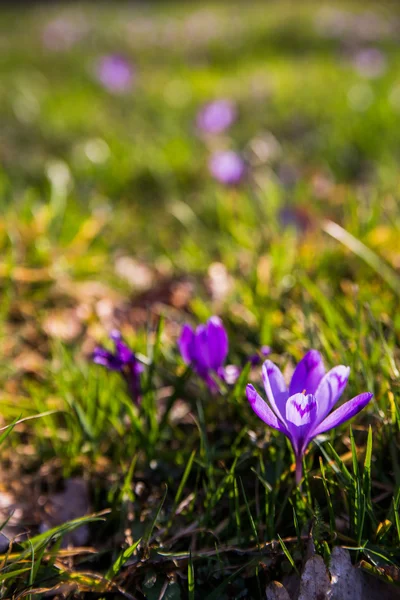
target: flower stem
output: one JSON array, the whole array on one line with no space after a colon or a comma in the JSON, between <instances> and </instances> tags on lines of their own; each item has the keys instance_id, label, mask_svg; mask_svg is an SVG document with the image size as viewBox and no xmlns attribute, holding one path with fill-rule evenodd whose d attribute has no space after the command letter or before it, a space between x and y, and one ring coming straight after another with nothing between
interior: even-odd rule
<instances>
[{"instance_id":1,"label":"flower stem","mask_svg":"<svg viewBox=\"0 0 400 600\"><path fill-rule=\"evenodd\" d=\"M297 456L296 459L296 484L299 485L303 475L302 462L302 458L301 456Z\"/></svg>"}]
</instances>

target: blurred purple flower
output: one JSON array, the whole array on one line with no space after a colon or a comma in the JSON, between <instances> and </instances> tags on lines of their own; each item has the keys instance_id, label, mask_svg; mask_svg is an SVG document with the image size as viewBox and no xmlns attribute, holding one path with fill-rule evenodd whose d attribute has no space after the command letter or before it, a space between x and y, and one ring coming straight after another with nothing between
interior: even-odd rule
<instances>
[{"instance_id":1,"label":"blurred purple flower","mask_svg":"<svg viewBox=\"0 0 400 600\"><path fill-rule=\"evenodd\" d=\"M255 353L249 356L248 361L252 364L250 365L255 366L259 365L263 358L264 357L268 356L271 352L271 348L265 345L261 347L260 352L261 353Z\"/></svg>"},{"instance_id":2,"label":"blurred purple flower","mask_svg":"<svg viewBox=\"0 0 400 600\"><path fill-rule=\"evenodd\" d=\"M227 185L238 185L245 176L246 167L244 162L240 155L233 151L221 151L213 154L210 159L208 164L210 172L215 179L221 183Z\"/></svg>"},{"instance_id":3,"label":"blurred purple flower","mask_svg":"<svg viewBox=\"0 0 400 600\"><path fill-rule=\"evenodd\" d=\"M313 222L312 220L312 216L308 210L304 207L300 206L294 206L286 205L280 210L278 215L280 223L283 228L293 228L300 233L304 233L311 228Z\"/></svg>"},{"instance_id":4,"label":"blurred purple flower","mask_svg":"<svg viewBox=\"0 0 400 600\"><path fill-rule=\"evenodd\" d=\"M198 113L196 121L197 128L205 133L216 134L220 133L230 127L235 120L237 115L236 107L232 101L225 99L219 99L204 105Z\"/></svg>"},{"instance_id":5,"label":"blurred purple flower","mask_svg":"<svg viewBox=\"0 0 400 600\"><path fill-rule=\"evenodd\" d=\"M96 75L98 80L105 88L114 93L123 93L128 91L132 85L134 77L134 68L124 57L115 54L103 56L98 62L96 68Z\"/></svg>"},{"instance_id":6,"label":"blurred purple flower","mask_svg":"<svg viewBox=\"0 0 400 600\"><path fill-rule=\"evenodd\" d=\"M326 374L321 356L317 350L310 350L298 364L293 374L288 391L281 370L270 361L266 360L262 368L262 377L269 404L264 401L251 384L247 385L246 394L254 412L267 424L287 436L291 443L296 457L296 482L299 483L302 477L302 458L309 443L313 438L347 421L363 409L372 398L373 393L362 393L330 413L343 392L348 380L350 368L342 365L335 367Z\"/></svg>"},{"instance_id":7,"label":"blurred purple flower","mask_svg":"<svg viewBox=\"0 0 400 600\"><path fill-rule=\"evenodd\" d=\"M228 384L234 383L239 375L240 369L233 365L223 366L228 353L228 339L226 331L219 317L213 316L204 324L199 325L194 331L188 323L184 325L178 341L178 346L184 362L192 367L195 372L203 379L211 391L217 391L218 387L215 377L216 377Z\"/></svg>"},{"instance_id":8,"label":"blurred purple flower","mask_svg":"<svg viewBox=\"0 0 400 600\"><path fill-rule=\"evenodd\" d=\"M352 61L354 67L361 76L368 78L376 78L384 74L387 68L387 60L385 54L377 48L369 47L358 51L355 55Z\"/></svg>"},{"instance_id":9,"label":"blurred purple flower","mask_svg":"<svg viewBox=\"0 0 400 600\"><path fill-rule=\"evenodd\" d=\"M127 384L129 392L133 400L136 405L140 404L141 398L141 388L140 375L143 371L143 366L140 364L132 350L123 342L122 337L119 331L115 330L111 332L110 337L113 340L115 347L114 353L109 351L102 347L95 348L92 357L94 363L101 365L112 371L120 372L123 376Z\"/></svg>"}]
</instances>

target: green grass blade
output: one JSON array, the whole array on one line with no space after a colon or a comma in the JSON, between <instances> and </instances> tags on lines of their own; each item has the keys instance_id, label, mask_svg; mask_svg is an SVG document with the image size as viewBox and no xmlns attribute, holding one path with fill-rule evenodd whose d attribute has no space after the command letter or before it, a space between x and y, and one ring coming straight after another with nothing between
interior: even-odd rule
<instances>
[{"instance_id":1,"label":"green grass blade","mask_svg":"<svg viewBox=\"0 0 400 600\"><path fill-rule=\"evenodd\" d=\"M258 548L260 547L259 542L258 535L254 520L252 515L251 512L247 498L244 487L241 477L239 477L240 484L241 486L242 494L244 498L246 509L249 519L254 538L255 538Z\"/></svg>"},{"instance_id":2,"label":"green grass blade","mask_svg":"<svg viewBox=\"0 0 400 600\"><path fill-rule=\"evenodd\" d=\"M159 517L166 498L168 490L168 487L165 483L165 490L154 517L148 529L146 534L143 539L144 545L148 547L154 528Z\"/></svg>"},{"instance_id":3,"label":"green grass blade","mask_svg":"<svg viewBox=\"0 0 400 600\"><path fill-rule=\"evenodd\" d=\"M299 576L299 572L295 564L294 560L287 547L281 538L278 533L278 539L282 549L286 557L293 568Z\"/></svg>"},{"instance_id":4,"label":"green grass blade","mask_svg":"<svg viewBox=\"0 0 400 600\"><path fill-rule=\"evenodd\" d=\"M194 600L195 598L195 582L194 569L192 557L191 552L190 555L188 563L188 594L189 600Z\"/></svg>"},{"instance_id":5,"label":"green grass blade","mask_svg":"<svg viewBox=\"0 0 400 600\"><path fill-rule=\"evenodd\" d=\"M109 570L107 571L106 578L112 581L119 573L124 565L133 554L136 550L142 538L139 538L136 542L122 552L120 554Z\"/></svg>"},{"instance_id":6,"label":"green grass blade","mask_svg":"<svg viewBox=\"0 0 400 600\"><path fill-rule=\"evenodd\" d=\"M323 230L350 250L372 268L378 276L382 278L395 293L400 297L400 279L390 266L374 252L359 240L339 225L329 220L325 220L322 226Z\"/></svg>"}]
</instances>

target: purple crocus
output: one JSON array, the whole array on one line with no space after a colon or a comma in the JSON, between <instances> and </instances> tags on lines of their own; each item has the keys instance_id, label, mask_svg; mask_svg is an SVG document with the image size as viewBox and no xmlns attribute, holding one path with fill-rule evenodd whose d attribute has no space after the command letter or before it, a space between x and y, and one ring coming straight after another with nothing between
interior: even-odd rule
<instances>
[{"instance_id":1,"label":"purple crocus","mask_svg":"<svg viewBox=\"0 0 400 600\"><path fill-rule=\"evenodd\" d=\"M372 393L362 393L330 413L342 394L349 378L350 368L342 365L335 367L326 373L320 353L315 350L310 350L298 364L293 374L288 391L281 370L269 360L265 361L262 370L262 377L269 404L265 402L252 385L248 384L246 390L247 397L255 413L267 424L287 436L291 443L296 457L296 483L300 482L302 475L302 458L310 441L317 436L337 426L350 419L365 407L372 398Z\"/></svg>"},{"instance_id":2,"label":"purple crocus","mask_svg":"<svg viewBox=\"0 0 400 600\"><path fill-rule=\"evenodd\" d=\"M210 159L208 165L210 173L216 180L225 185L235 185L239 184L245 175L246 169L245 163L239 154L233 151L220 151L213 154Z\"/></svg>"},{"instance_id":3,"label":"purple crocus","mask_svg":"<svg viewBox=\"0 0 400 600\"><path fill-rule=\"evenodd\" d=\"M122 56L116 54L103 56L98 62L96 68L96 74L97 78L102 85L112 93L123 93L128 91L131 87L134 77L134 70L131 64Z\"/></svg>"},{"instance_id":4,"label":"purple crocus","mask_svg":"<svg viewBox=\"0 0 400 600\"><path fill-rule=\"evenodd\" d=\"M199 325L195 330L188 324L184 325L178 341L179 350L185 363L192 366L196 373L204 380L211 391L218 391L218 386L214 378L218 378L226 383L230 384L235 382L240 372L237 366L231 365L223 366L228 353L228 339L227 334L222 322L219 317L213 316L204 324Z\"/></svg>"},{"instance_id":5,"label":"purple crocus","mask_svg":"<svg viewBox=\"0 0 400 600\"><path fill-rule=\"evenodd\" d=\"M213 134L217 134L222 132L229 128L236 119L237 111L233 102L227 99L220 99L212 102L208 103L202 107L197 116L196 121L197 128L204 133Z\"/></svg>"},{"instance_id":6,"label":"purple crocus","mask_svg":"<svg viewBox=\"0 0 400 600\"><path fill-rule=\"evenodd\" d=\"M380 49L373 47L363 48L357 52L352 61L355 68L361 76L368 78L377 78L384 74L387 68L387 59L384 53Z\"/></svg>"},{"instance_id":7,"label":"purple crocus","mask_svg":"<svg viewBox=\"0 0 400 600\"><path fill-rule=\"evenodd\" d=\"M113 353L102 347L97 347L94 351L92 356L94 363L99 364L112 371L120 372L123 376L127 384L129 392L135 404L138 405L141 400L141 390L140 375L143 371L143 367L138 361L132 350L125 344L119 331L115 330L111 332L110 337L113 341L115 346L115 352Z\"/></svg>"}]
</instances>

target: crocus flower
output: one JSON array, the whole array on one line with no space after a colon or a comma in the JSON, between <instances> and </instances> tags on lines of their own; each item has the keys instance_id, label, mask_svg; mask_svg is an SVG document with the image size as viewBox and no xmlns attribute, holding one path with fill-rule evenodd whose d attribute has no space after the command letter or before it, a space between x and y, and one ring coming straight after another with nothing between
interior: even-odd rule
<instances>
[{"instance_id":1,"label":"crocus flower","mask_svg":"<svg viewBox=\"0 0 400 600\"><path fill-rule=\"evenodd\" d=\"M127 384L129 392L135 404L139 404L141 399L140 395L141 393L140 375L143 370L143 366L139 363L131 349L125 344L119 331L113 330L110 335L111 339L114 341L115 349L114 353L109 351L102 347L98 347L94 350L92 358L95 363L103 366L112 371L120 372L123 376Z\"/></svg>"},{"instance_id":2,"label":"crocus flower","mask_svg":"<svg viewBox=\"0 0 400 600\"><path fill-rule=\"evenodd\" d=\"M368 78L377 78L384 74L387 68L387 60L385 54L377 48L373 47L370 47L359 50L354 57L352 62L355 68L361 76Z\"/></svg>"},{"instance_id":3,"label":"crocus flower","mask_svg":"<svg viewBox=\"0 0 400 600\"><path fill-rule=\"evenodd\" d=\"M251 384L247 384L246 393L253 410L266 424L287 436L291 443L296 457L296 482L300 482L302 475L302 458L310 441L317 436L343 423L351 418L364 408L374 395L370 393L362 393L330 413L342 394L349 378L350 368L342 365L335 367L326 373L321 356L317 350L310 350L298 364L293 374L288 391L281 370L269 360L265 361L262 370L262 377L269 403L266 403Z\"/></svg>"},{"instance_id":4,"label":"crocus flower","mask_svg":"<svg viewBox=\"0 0 400 600\"><path fill-rule=\"evenodd\" d=\"M100 83L111 92L116 93L123 93L128 91L132 84L134 76L134 70L131 64L122 56L116 54L103 56L99 61L96 67L96 76Z\"/></svg>"},{"instance_id":5,"label":"crocus flower","mask_svg":"<svg viewBox=\"0 0 400 600\"><path fill-rule=\"evenodd\" d=\"M244 162L240 155L233 151L220 151L213 154L210 159L208 164L209 170L212 175L216 180L225 185L236 185L240 183L244 176L246 171L246 167Z\"/></svg>"},{"instance_id":6,"label":"crocus flower","mask_svg":"<svg viewBox=\"0 0 400 600\"><path fill-rule=\"evenodd\" d=\"M218 378L226 383L230 384L235 382L239 374L239 369L233 365L223 366L228 353L228 339L226 331L221 321L217 316L213 316L204 324L199 325L194 331L189 324L184 324L178 343L180 352L185 363L192 366L196 373L204 380L211 391L217 391L218 387L215 378Z\"/></svg>"},{"instance_id":7,"label":"crocus flower","mask_svg":"<svg viewBox=\"0 0 400 600\"><path fill-rule=\"evenodd\" d=\"M205 133L216 134L221 133L231 126L234 121L235 121L237 112L234 103L226 99L221 99L209 103L202 107L197 116L196 122L197 128Z\"/></svg>"}]
</instances>

